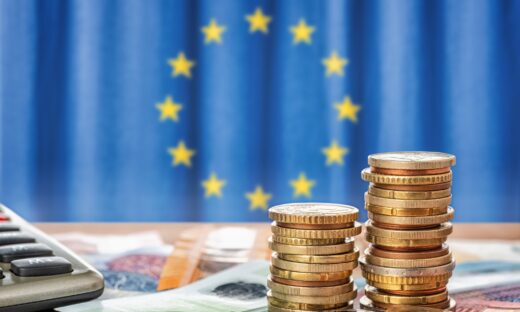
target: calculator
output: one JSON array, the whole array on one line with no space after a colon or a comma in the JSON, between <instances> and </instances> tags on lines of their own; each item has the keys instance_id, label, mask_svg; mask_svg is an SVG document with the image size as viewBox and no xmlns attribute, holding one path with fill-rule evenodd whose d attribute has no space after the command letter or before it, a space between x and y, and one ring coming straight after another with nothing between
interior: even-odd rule
<instances>
[{"instance_id":1,"label":"calculator","mask_svg":"<svg viewBox=\"0 0 520 312\"><path fill-rule=\"evenodd\" d=\"M21 218L5 206L0 205L0 312L13 312L40 311L90 300L99 297L104 289L104 282L101 274L71 251Z\"/></svg>"}]
</instances>

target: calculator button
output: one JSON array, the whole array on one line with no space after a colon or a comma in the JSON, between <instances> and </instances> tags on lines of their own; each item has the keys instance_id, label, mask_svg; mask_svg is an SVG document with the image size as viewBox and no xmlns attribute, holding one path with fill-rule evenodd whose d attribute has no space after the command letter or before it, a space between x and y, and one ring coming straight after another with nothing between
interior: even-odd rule
<instances>
[{"instance_id":1,"label":"calculator button","mask_svg":"<svg viewBox=\"0 0 520 312\"><path fill-rule=\"evenodd\" d=\"M20 230L19 226L16 225L12 223L6 222L4 223L0 223L0 232L7 232L14 231L18 231Z\"/></svg>"},{"instance_id":2,"label":"calculator button","mask_svg":"<svg viewBox=\"0 0 520 312\"><path fill-rule=\"evenodd\" d=\"M4 278L3 271L0 267L0 279Z\"/></svg>"},{"instance_id":3,"label":"calculator button","mask_svg":"<svg viewBox=\"0 0 520 312\"><path fill-rule=\"evenodd\" d=\"M15 260L11 262L11 271L16 275L22 277L45 276L69 273L73 271L72 266L70 262L64 258L60 257L40 257L38 258L31 258L21 259Z\"/></svg>"},{"instance_id":4,"label":"calculator button","mask_svg":"<svg viewBox=\"0 0 520 312\"><path fill-rule=\"evenodd\" d=\"M21 232L2 232L4 233L0 233L0 246L15 244L28 243L33 243L36 241L33 237Z\"/></svg>"},{"instance_id":5,"label":"calculator button","mask_svg":"<svg viewBox=\"0 0 520 312\"><path fill-rule=\"evenodd\" d=\"M0 214L0 222L2 222L9 221L10 219L8 215L1 213Z\"/></svg>"},{"instance_id":6,"label":"calculator button","mask_svg":"<svg viewBox=\"0 0 520 312\"><path fill-rule=\"evenodd\" d=\"M54 252L50 248L43 244L37 243L29 243L27 244L17 244L0 247L0 262L4 263L8 263L14 260L35 257L52 256Z\"/></svg>"}]
</instances>

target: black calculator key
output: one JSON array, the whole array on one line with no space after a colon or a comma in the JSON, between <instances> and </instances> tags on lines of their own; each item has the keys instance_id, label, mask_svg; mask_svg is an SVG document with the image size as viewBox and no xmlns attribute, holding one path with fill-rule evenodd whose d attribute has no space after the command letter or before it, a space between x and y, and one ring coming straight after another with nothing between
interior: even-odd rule
<instances>
[{"instance_id":1,"label":"black calculator key","mask_svg":"<svg viewBox=\"0 0 520 312\"><path fill-rule=\"evenodd\" d=\"M7 232L14 231L18 231L20 230L19 226L16 225L12 223L4 222L6 223L0 223L0 232Z\"/></svg>"},{"instance_id":2,"label":"black calculator key","mask_svg":"<svg viewBox=\"0 0 520 312\"><path fill-rule=\"evenodd\" d=\"M0 267L0 279L4 278L3 271Z\"/></svg>"},{"instance_id":3,"label":"black calculator key","mask_svg":"<svg viewBox=\"0 0 520 312\"><path fill-rule=\"evenodd\" d=\"M17 244L5 246L0 247L0 262L7 263L19 259L35 257L52 256L54 252L50 248L43 244L37 243L28 243L26 244Z\"/></svg>"},{"instance_id":4,"label":"black calculator key","mask_svg":"<svg viewBox=\"0 0 520 312\"><path fill-rule=\"evenodd\" d=\"M47 276L52 275L63 274L72 272L72 266L70 262L64 258L60 257L40 257L36 258L31 258L21 259L15 260L11 262L11 271L16 275L22 277Z\"/></svg>"},{"instance_id":5,"label":"black calculator key","mask_svg":"<svg viewBox=\"0 0 520 312\"><path fill-rule=\"evenodd\" d=\"M4 233L0 233L0 246L15 244L29 243L33 243L35 242L35 238L27 234L20 232L2 232Z\"/></svg>"}]
</instances>

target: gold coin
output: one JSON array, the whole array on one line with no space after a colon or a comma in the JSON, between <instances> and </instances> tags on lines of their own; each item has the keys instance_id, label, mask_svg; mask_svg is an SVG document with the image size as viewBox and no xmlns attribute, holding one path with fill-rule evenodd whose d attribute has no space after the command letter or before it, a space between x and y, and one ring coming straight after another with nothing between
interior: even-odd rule
<instances>
[{"instance_id":1,"label":"gold coin","mask_svg":"<svg viewBox=\"0 0 520 312\"><path fill-rule=\"evenodd\" d=\"M386 311L389 312L436 312L440 309L444 309L441 311L455 311L456 307L456 303L454 299L449 298L446 302L442 302L439 304L434 304L426 306L408 305L393 305L378 304L369 299L367 296L363 296L360 300L360 307L364 309L369 311L382 312ZM380 307L382 305L385 307Z\"/></svg>"},{"instance_id":2,"label":"gold coin","mask_svg":"<svg viewBox=\"0 0 520 312\"><path fill-rule=\"evenodd\" d=\"M445 173L449 172L451 169L451 167L447 167L435 169L412 170L408 169L391 169L375 167L371 166L370 168L372 173L378 173L388 175L407 175L411 176L418 175L431 175Z\"/></svg>"},{"instance_id":3,"label":"gold coin","mask_svg":"<svg viewBox=\"0 0 520 312\"><path fill-rule=\"evenodd\" d=\"M289 295L281 293L276 292L272 289L270 290L272 297L282 300L290 302L295 302L307 304L318 304L322 305L335 304L342 304L346 305L350 301L355 299L357 295L357 290L355 286L352 286L355 288L349 292L331 296L305 296Z\"/></svg>"},{"instance_id":4,"label":"gold coin","mask_svg":"<svg viewBox=\"0 0 520 312\"><path fill-rule=\"evenodd\" d=\"M411 200L423 200L436 199L451 196L451 188L446 189L437 191L403 191L389 190L380 188L370 185L369 188L368 193L375 196L392 199Z\"/></svg>"},{"instance_id":5,"label":"gold coin","mask_svg":"<svg viewBox=\"0 0 520 312\"><path fill-rule=\"evenodd\" d=\"M430 250L422 251L418 251L400 252L390 251L378 248L377 249L374 245L370 245L366 250L368 253L378 257L398 259L424 259L441 257L450 253L450 249L449 249L448 245L444 244L439 248Z\"/></svg>"},{"instance_id":6,"label":"gold coin","mask_svg":"<svg viewBox=\"0 0 520 312\"><path fill-rule=\"evenodd\" d=\"M449 182L436 184L418 185L400 185L384 184L370 183L370 185L381 189L399 191L410 191L414 192L433 191L438 191L448 189L451 187L451 181Z\"/></svg>"},{"instance_id":7,"label":"gold coin","mask_svg":"<svg viewBox=\"0 0 520 312\"><path fill-rule=\"evenodd\" d=\"M274 266L270 266L270 271L273 276L283 279L301 281L307 281L311 282L322 281L334 281L348 279L352 273L351 269L350 271L332 272L320 273L298 272L280 269Z\"/></svg>"},{"instance_id":8,"label":"gold coin","mask_svg":"<svg viewBox=\"0 0 520 312\"><path fill-rule=\"evenodd\" d=\"M438 184L442 183L451 182L452 178L452 172L435 175L409 176L403 176L387 175L372 173L369 168L364 168L361 173L361 176L364 181L380 184L403 185L421 185Z\"/></svg>"},{"instance_id":9,"label":"gold coin","mask_svg":"<svg viewBox=\"0 0 520 312\"><path fill-rule=\"evenodd\" d=\"M387 304L412 305L422 305L442 302L448 300L448 294L446 290L440 293L430 295L412 296L404 296L392 295L379 291L375 288L371 286L365 286L365 295L374 302L382 303Z\"/></svg>"},{"instance_id":10,"label":"gold coin","mask_svg":"<svg viewBox=\"0 0 520 312\"><path fill-rule=\"evenodd\" d=\"M430 216L412 217L389 216L368 212L368 218L375 222L384 224L405 225L419 226L434 225L439 224L450 221L454 215L454 211L452 207L448 207L448 211L446 214Z\"/></svg>"},{"instance_id":11,"label":"gold coin","mask_svg":"<svg viewBox=\"0 0 520 312\"><path fill-rule=\"evenodd\" d=\"M384 276L407 277L428 277L439 276L448 273L452 273L455 267L455 260L449 263L441 266L424 268L391 268L379 266L374 265L367 263L365 258L361 257L359 260L360 265L363 272L372 273L378 275ZM379 282L385 282L381 281L373 280Z\"/></svg>"},{"instance_id":12,"label":"gold coin","mask_svg":"<svg viewBox=\"0 0 520 312\"><path fill-rule=\"evenodd\" d=\"M448 206L451 202L452 197L450 195L446 197L436 199L416 200L397 199L393 199L375 196L365 192L365 203L372 205L389 207L402 208L429 208L444 207Z\"/></svg>"},{"instance_id":13,"label":"gold coin","mask_svg":"<svg viewBox=\"0 0 520 312\"><path fill-rule=\"evenodd\" d=\"M449 263L453 260L451 253L439 257L426 259L402 259L386 258L375 256L369 253L368 248L365 252L365 256L367 263L374 265L379 266L394 268L419 268L432 267L444 265Z\"/></svg>"},{"instance_id":14,"label":"gold coin","mask_svg":"<svg viewBox=\"0 0 520 312\"><path fill-rule=\"evenodd\" d=\"M284 308L288 309L305 310L317 311L321 311L329 309L336 309L344 307L349 303L325 304L312 304L296 302L292 302L280 299L273 296L271 291L269 290L267 294L268 303L276 307Z\"/></svg>"},{"instance_id":15,"label":"gold coin","mask_svg":"<svg viewBox=\"0 0 520 312\"><path fill-rule=\"evenodd\" d=\"M304 281L285 279L277 277L273 275L269 275L272 281L281 284L290 286L303 287L323 287L338 286L346 284L352 282L352 277L347 278L343 279L328 281Z\"/></svg>"},{"instance_id":16,"label":"gold coin","mask_svg":"<svg viewBox=\"0 0 520 312\"><path fill-rule=\"evenodd\" d=\"M332 255L295 255L279 253L278 256L281 259L289 261L307 263L325 264L340 263L355 261L359 258L359 251L356 247L352 252L348 253Z\"/></svg>"},{"instance_id":17,"label":"gold coin","mask_svg":"<svg viewBox=\"0 0 520 312\"><path fill-rule=\"evenodd\" d=\"M268 304L268 312L316 312L312 310L300 310L277 307L270 304ZM319 311L328 312L339 312L354 311L356 310L351 310L353 306L354 301L351 301L345 306L338 309L333 309L321 310Z\"/></svg>"},{"instance_id":18,"label":"gold coin","mask_svg":"<svg viewBox=\"0 0 520 312\"><path fill-rule=\"evenodd\" d=\"M447 283L452 274L451 272L437 275L419 276L403 276L405 277L397 276L391 276L376 274L362 270L362 275L367 281L384 284L416 285L428 284L439 283Z\"/></svg>"},{"instance_id":19,"label":"gold coin","mask_svg":"<svg viewBox=\"0 0 520 312\"><path fill-rule=\"evenodd\" d=\"M314 255L329 255L346 253L351 252L354 248L354 240L351 238L345 240L345 243L335 245L313 246L302 246L283 244L281 244L273 241L271 236L268 239L269 248L274 251L284 254Z\"/></svg>"},{"instance_id":20,"label":"gold coin","mask_svg":"<svg viewBox=\"0 0 520 312\"><path fill-rule=\"evenodd\" d=\"M400 208L380 206L366 204L365 207L366 210L372 213L377 214L392 216L402 216L407 217L424 216L428 216L439 215L447 213L448 206L443 207L429 208Z\"/></svg>"},{"instance_id":21,"label":"gold coin","mask_svg":"<svg viewBox=\"0 0 520 312\"><path fill-rule=\"evenodd\" d=\"M271 262L273 266L283 270L293 271L297 272L320 273L340 272L347 271L351 271L358 266L358 262L356 261L347 262L341 263L323 264L305 263L295 262L284 260L279 258L277 253L274 251L271 257Z\"/></svg>"},{"instance_id":22,"label":"gold coin","mask_svg":"<svg viewBox=\"0 0 520 312\"><path fill-rule=\"evenodd\" d=\"M438 281L430 283L422 284L397 284L383 283L375 282L367 279L367 284L383 290L389 292L395 291L396 292L419 292L428 291L432 289L437 289L446 287L448 281Z\"/></svg>"},{"instance_id":23,"label":"gold coin","mask_svg":"<svg viewBox=\"0 0 520 312\"><path fill-rule=\"evenodd\" d=\"M336 286L320 287L306 287L292 286L279 283L272 280L269 275L267 282L267 287L274 292L288 295L301 296L331 296L338 295L350 292L354 290L354 283L351 278L348 283Z\"/></svg>"},{"instance_id":24,"label":"gold coin","mask_svg":"<svg viewBox=\"0 0 520 312\"><path fill-rule=\"evenodd\" d=\"M289 223L285 223L277 221L276 220L277 225L281 227L287 228L302 229L312 229L316 230L333 229L338 229L349 228L354 226L354 222L347 223L329 224L305 224Z\"/></svg>"},{"instance_id":25,"label":"gold coin","mask_svg":"<svg viewBox=\"0 0 520 312\"><path fill-rule=\"evenodd\" d=\"M375 236L365 232L365 239L369 242L379 247L383 247L387 248L390 247L412 249L412 248L423 249L430 249L440 247L447 239L446 237L442 238L424 239L399 239Z\"/></svg>"},{"instance_id":26,"label":"gold coin","mask_svg":"<svg viewBox=\"0 0 520 312\"><path fill-rule=\"evenodd\" d=\"M361 233L361 224L356 221L354 227L342 229L322 230L309 230L299 229L285 228L277 226L276 222L272 222L271 227L272 233L277 236L293 237L297 238L314 239L321 239L342 238L355 236Z\"/></svg>"},{"instance_id":27,"label":"gold coin","mask_svg":"<svg viewBox=\"0 0 520 312\"><path fill-rule=\"evenodd\" d=\"M357 220L359 212L357 208L351 206L345 205L325 203L291 203L282 205L274 206L269 209L269 217L275 221L285 223L310 224L327 224L350 223Z\"/></svg>"},{"instance_id":28,"label":"gold coin","mask_svg":"<svg viewBox=\"0 0 520 312\"><path fill-rule=\"evenodd\" d=\"M441 224L436 228L413 231L407 230L402 230L386 229L378 227L372 224L372 223L369 219L366 224L366 232L373 236L390 238L397 239L423 239L444 238L451 234L453 229L452 225L449 221Z\"/></svg>"},{"instance_id":29,"label":"gold coin","mask_svg":"<svg viewBox=\"0 0 520 312\"><path fill-rule=\"evenodd\" d=\"M278 243L292 245L316 246L327 245L334 245L341 244L345 242L345 238L322 239L306 239L274 235L272 238L273 241Z\"/></svg>"},{"instance_id":30,"label":"gold coin","mask_svg":"<svg viewBox=\"0 0 520 312\"><path fill-rule=\"evenodd\" d=\"M453 166L455 165L456 160L454 155L444 153L436 152L413 151L407 152L388 152L369 155L368 160L368 164L374 167L392 169L419 170L435 169Z\"/></svg>"}]
</instances>

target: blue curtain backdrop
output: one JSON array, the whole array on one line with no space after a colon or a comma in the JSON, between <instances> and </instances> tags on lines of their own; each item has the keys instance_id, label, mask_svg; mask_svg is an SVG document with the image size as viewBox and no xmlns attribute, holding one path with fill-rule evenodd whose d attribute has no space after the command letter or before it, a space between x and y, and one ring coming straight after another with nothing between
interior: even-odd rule
<instances>
[{"instance_id":1,"label":"blue curtain backdrop","mask_svg":"<svg viewBox=\"0 0 520 312\"><path fill-rule=\"evenodd\" d=\"M223 1L109 1L103 0L45 1L0 1L0 200L30 220L41 221L97 220L110 221L266 221L268 216L262 206L295 201L328 201L352 204L360 208L364 220L363 195L368 186L359 177L369 153L399 150L431 150L448 152L457 155L453 187L456 221L520 221L520 1L473 0L441 1ZM195 65L173 76L170 60L182 54ZM168 149L178 147L181 140L195 154L179 158L175 167ZM292 182L301 174L315 183L300 191L311 196L295 196ZM349 150L327 164L323 149L334 143ZM179 112L165 110L166 120L160 121L160 106L168 96L183 107ZM258 7L269 20L251 31L250 17ZM335 51L340 62L327 76L325 63ZM204 31L213 19L218 30L207 44ZM298 43L292 30L303 19L305 23ZM212 174L222 184L202 185ZM339 118L341 102L347 104L346 118ZM354 105L343 101L348 95Z\"/></svg>"}]
</instances>

